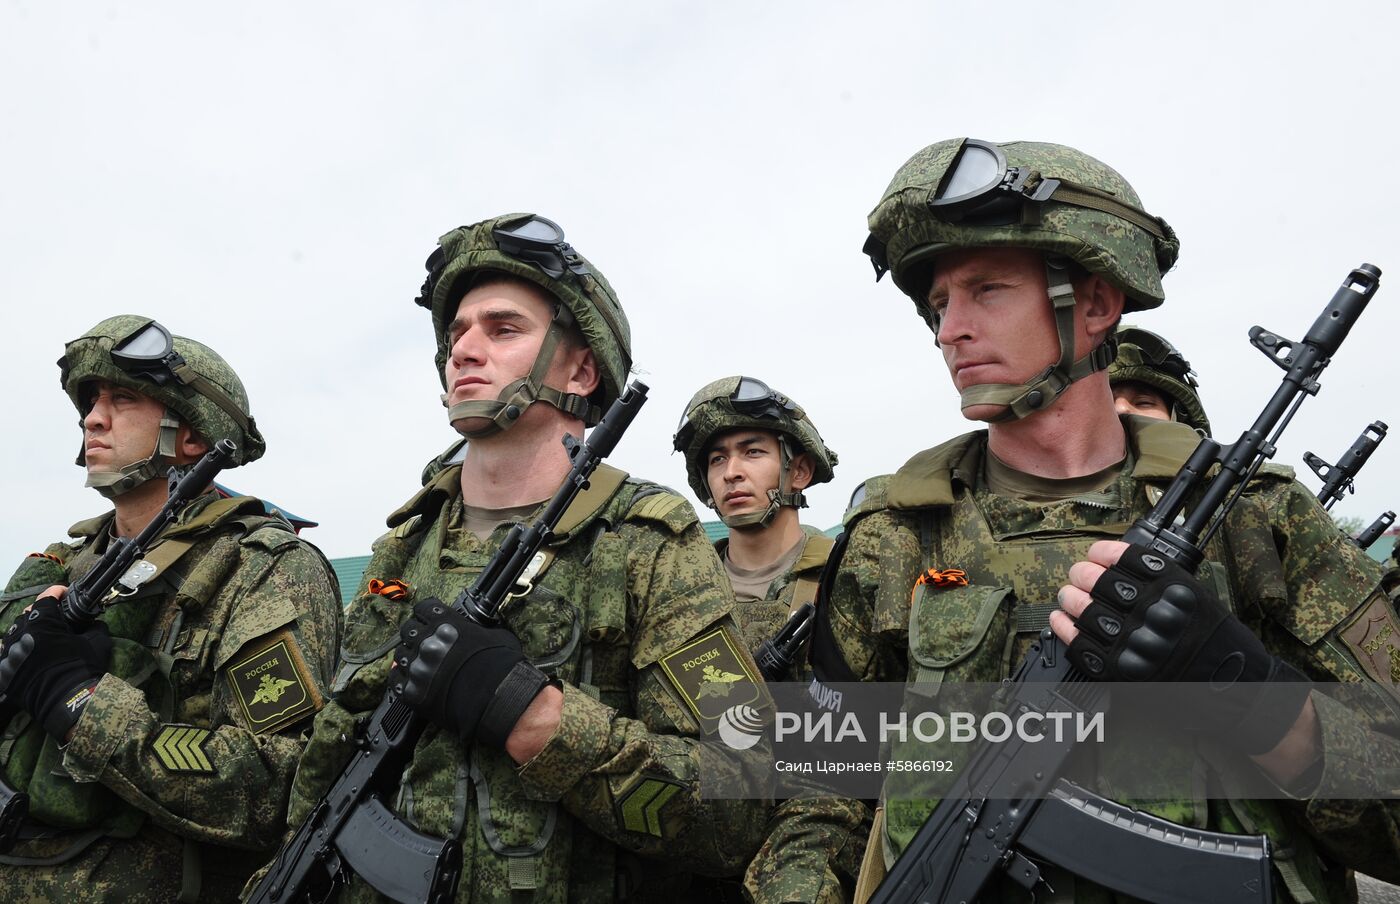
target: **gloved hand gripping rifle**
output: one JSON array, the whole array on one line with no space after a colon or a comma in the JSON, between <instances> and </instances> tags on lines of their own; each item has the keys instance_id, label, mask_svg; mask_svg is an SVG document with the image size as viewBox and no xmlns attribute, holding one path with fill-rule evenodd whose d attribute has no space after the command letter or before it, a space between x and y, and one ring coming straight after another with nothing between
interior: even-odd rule
<instances>
[{"instance_id":1,"label":"gloved hand gripping rifle","mask_svg":"<svg viewBox=\"0 0 1400 904\"><path fill-rule=\"evenodd\" d=\"M221 470L232 462L237 447L230 440L221 440L184 474L173 467L169 473L169 488L167 502L135 538L116 538L90 570L72 582L60 603L60 611L72 624L85 624L96 620L105 608L133 592L153 574L153 570L141 560L161 532L177 520L184 508L207 489ZM28 795L14 790L0 779L0 855L12 849L28 813ZM0 701L4 700L11 682L23 661L11 655L0 669Z\"/></svg>"},{"instance_id":2,"label":"gloved hand gripping rifle","mask_svg":"<svg viewBox=\"0 0 1400 904\"><path fill-rule=\"evenodd\" d=\"M426 724L402 699L392 683L359 734L355 753L331 788L279 852L269 871L251 895L250 902L324 901L356 874L381 894L403 903L446 904L454 895L461 868L460 843L420 833L393 812L381 796L395 788ZM514 526L485 568L451 605L481 624L496 625L500 608L518 590L517 583L601 461L609 455L645 401L648 386L634 380L582 443L572 436L564 438L573 467L534 524Z\"/></svg>"},{"instance_id":3,"label":"gloved hand gripping rifle","mask_svg":"<svg viewBox=\"0 0 1400 904\"><path fill-rule=\"evenodd\" d=\"M1072 735L1059 742L1047 736L1035 743L1017 739L977 749L953 786L910 843L871 900L873 904L977 901L992 879L1002 871L1030 890L1041 880L1034 858L1051 862L1110 889L1153 902L1272 902L1268 837L1224 834L1174 825L1098 796L1058 776L1075 746ZM1275 443L1305 397L1319 391L1318 378L1379 286L1380 269L1365 263L1350 274L1301 342L1295 344L1256 326L1250 330L1251 343L1287 372L1282 383L1253 425L1231 446L1205 437L1156 505L1122 537L1195 572L1204 557L1204 548L1263 461L1275 454ZM1046 628L1015 675L1010 713L1038 712L1094 715L1109 709L1107 690L1071 665L1059 640ZM1197 501L1178 523L1188 499ZM1220 470L1207 483L1206 476L1216 465Z\"/></svg>"}]
</instances>

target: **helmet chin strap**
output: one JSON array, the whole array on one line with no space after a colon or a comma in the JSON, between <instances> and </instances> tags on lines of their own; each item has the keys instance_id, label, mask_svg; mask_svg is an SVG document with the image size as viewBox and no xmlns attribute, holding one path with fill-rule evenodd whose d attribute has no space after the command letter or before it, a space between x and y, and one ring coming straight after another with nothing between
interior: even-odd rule
<instances>
[{"instance_id":1,"label":"helmet chin strap","mask_svg":"<svg viewBox=\"0 0 1400 904\"><path fill-rule=\"evenodd\" d=\"M528 406L537 401L543 401L583 421L588 426L596 425L602 413L584 397L573 393L566 393L543 384L556 348L573 319L563 305L559 304L528 376L506 386L495 400L467 400L448 407L448 418L455 428L457 422L466 419L486 419L486 426L471 430L458 430L469 439L477 439L501 433L515 424ZM444 406L448 397L444 393Z\"/></svg>"},{"instance_id":2,"label":"helmet chin strap","mask_svg":"<svg viewBox=\"0 0 1400 904\"><path fill-rule=\"evenodd\" d=\"M769 525L782 507L789 506L798 509L806 507L807 503L803 492L791 490L791 464L794 456L787 435L779 435L780 461L780 472L779 487L768 490L769 505L762 511L727 516L721 515L721 521L727 526L734 529L756 526L760 528ZM711 498L710 507L717 509L715 502Z\"/></svg>"},{"instance_id":3,"label":"helmet chin strap","mask_svg":"<svg viewBox=\"0 0 1400 904\"><path fill-rule=\"evenodd\" d=\"M85 486L94 489L106 498L113 499L130 491L153 479L164 476L175 461L180 422L177 415L166 407L162 416L157 442L153 453L146 458L115 471L89 471ZM85 465L85 454L81 449L77 461L79 465Z\"/></svg>"},{"instance_id":4,"label":"helmet chin strap","mask_svg":"<svg viewBox=\"0 0 1400 904\"><path fill-rule=\"evenodd\" d=\"M1074 344L1074 315L1075 299L1067 268L1053 266L1047 260L1046 267L1048 294L1054 313L1061 354L1059 360L1024 384L987 383L968 387L960 393L962 411L981 405L1003 406L1004 411L996 417L984 419L990 423L1001 423L1020 419L1047 408L1075 382L1097 371L1106 369L1114 360L1117 341L1111 336L1078 361L1073 360Z\"/></svg>"}]
</instances>

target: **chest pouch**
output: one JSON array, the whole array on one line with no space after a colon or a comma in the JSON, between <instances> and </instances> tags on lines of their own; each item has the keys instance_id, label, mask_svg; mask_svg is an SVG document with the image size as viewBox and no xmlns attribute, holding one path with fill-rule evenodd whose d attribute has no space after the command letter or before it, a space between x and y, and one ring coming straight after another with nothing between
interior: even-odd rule
<instances>
[{"instance_id":1,"label":"chest pouch","mask_svg":"<svg viewBox=\"0 0 1400 904\"><path fill-rule=\"evenodd\" d=\"M619 533L600 530L586 560L587 585L582 590L584 597L584 649L581 661L580 688L605 704L627 715L632 714L629 677L633 673L630 660L627 603L627 543Z\"/></svg>"},{"instance_id":2,"label":"chest pouch","mask_svg":"<svg viewBox=\"0 0 1400 904\"><path fill-rule=\"evenodd\" d=\"M12 720L6 743L12 742L5 768L7 781L30 794L30 819L55 831L48 836L20 843L8 862L33 863L41 860L56 863L72 859L99 837L132 837L144 823L145 815L121 801L112 791L98 783L75 783L63 766L63 750L37 724L26 718ZM111 607L102 616L113 636L113 651L107 671L143 691L151 708L170 707L174 701L168 681L161 671L154 652L142 645L170 589L165 585Z\"/></svg>"},{"instance_id":3,"label":"chest pouch","mask_svg":"<svg viewBox=\"0 0 1400 904\"><path fill-rule=\"evenodd\" d=\"M916 764L952 760L960 766L971 745L951 743L948 725L952 710L978 711L957 686L967 682L979 682L981 688L1001 681L1005 674L1007 653L1014 638L1011 611L1015 597L1008 588L979 585L941 586L931 582L917 584L912 592L909 625L909 677L901 714L904 730L890 733L889 759ZM896 849L903 850L941 797L955 771L929 772L912 769L889 773L885 782L885 829Z\"/></svg>"},{"instance_id":4,"label":"chest pouch","mask_svg":"<svg viewBox=\"0 0 1400 904\"><path fill-rule=\"evenodd\" d=\"M410 583L405 595L385 595L363 588L348 607L339 659L340 664L332 685L332 694L338 696L345 692L358 672L367 665L381 659L399 643L399 625L411 612L417 591ZM365 574L386 581L397 581L406 577L406 570L424 535L423 531L404 537L396 530L380 540L374 548L374 558ZM377 705L376 692L382 697L382 682L373 682L367 698L353 702L370 709Z\"/></svg>"}]
</instances>

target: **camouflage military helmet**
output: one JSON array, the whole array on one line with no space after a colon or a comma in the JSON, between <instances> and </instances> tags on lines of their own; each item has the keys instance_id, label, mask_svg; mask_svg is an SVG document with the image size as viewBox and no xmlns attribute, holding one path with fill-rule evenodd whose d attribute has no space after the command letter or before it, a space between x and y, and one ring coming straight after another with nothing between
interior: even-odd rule
<instances>
[{"instance_id":1,"label":"camouflage military helmet","mask_svg":"<svg viewBox=\"0 0 1400 904\"><path fill-rule=\"evenodd\" d=\"M262 457L266 444L250 413L249 399L243 384L231 366L219 354L200 342L172 334L152 318L135 315L119 315L103 321L78 338L67 343L63 357L59 359L62 387L81 414L85 414L84 383L101 379L137 391L166 405L167 411L156 453L144 463L139 475L134 469L118 483L107 487L90 474L89 485L116 495L164 472L174 455L174 431L181 421L189 425L211 444L226 438L237 446L233 464L241 465Z\"/></svg>"},{"instance_id":2,"label":"camouflage military helmet","mask_svg":"<svg viewBox=\"0 0 1400 904\"><path fill-rule=\"evenodd\" d=\"M1135 191L1120 174L1091 156L1064 145L1035 142L994 143L962 138L939 142L920 151L900 168L867 220L871 234L866 249L881 276L888 269L899 288L912 298L922 317L933 325L927 299L932 257L953 248L1020 247L1070 259L1090 272L1101 274L1127 295L1126 311L1155 308L1165 300L1160 278L1176 261L1180 244L1167 222L1145 212Z\"/></svg>"},{"instance_id":3,"label":"camouflage military helmet","mask_svg":"<svg viewBox=\"0 0 1400 904\"><path fill-rule=\"evenodd\" d=\"M724 431L749 427L779 434L782 472L779 488L770 492L770 508L763 516L738 516L740 523L725 522L732 527L753 523L767 523L782 505L802 507L806 504L803 494L786 486L792 458L803 451L810 456L813 466L811 485L832 481L838 456L826 446L815 426L804 410L783 394L770 389L763 381L744 376L731 376L710 383L697 392L687 405L673 440L674 450L684 453L690 487L707 506L716 507L708 486L705 454L712 437Z\"/></svg>"},{"instance_id":4,"label":"camouflage military helmet","mask_svg":"<svg viewBox=\"0 0 1400 904\"><path fill-rule=\"evenodd\" d=\"M564 240L564 232L555 222L533 214L516 212L453 230L439 239L439 246L427 260L428 275L416 303L430 310L437 343L436 366L445 389L445 366L449 353L447 330L464 295L482 275L494 271L534 283L560 303L552 328L529 377L508 387L497 402L466 402L460 407L473 406L469 413L455 412L452 418L491 416L496 427L475 433L482 436L510 426L528 404L541 399L577 416L591 426L621 393L631 368L630 327L622 308L606 277ZM576 324L598 363L601 379L599 388L586 400L542 386L555 345L565 329Z\"/></svg>"},{"instance_id":5,"label":"camouflage military helmet","mask_svg":"<svg viewBox=\"0 0 1400 904\"><path fill-rule=\"evenodd\" d=\"M1168 400L1175 419L1209 435L1211 428L1198 392L1199 383L1189 363L1173 345L1160 335L1135 326L1119 326L1117 355L1108 372L1110 383L1135 382L1144 384L1162 393Z\"/></svg>"},{"instance_id":6,"label":"camouflage military helmet","mask_svg":"<svg viewBox=\"0 0 1400 904\"><path fill-rule=\"evenodd\" d=\"M1048 407L1073 383L1107 367L1115 354L1111 336L1075 359L1073 264L1102 277L1125 293L1125 311L1156 307L1164 300L1160 277L1176 260L1180 244L1165 221L1142 210L1135 191L1116 171L1080 151L1057 144L1022 142L999 144L973 139L953 139L926 147L902 166L868 219L870 234L864 249L874 264L878 280L887 271L937 336L940 324L928 298L936 256L952 250L1007 247L1041 252L1044 259L1048 302L1054 311L1060 358L1024 384L975 384L960 391L963 410L996 405L993 422L1027 417Z\"/></svg>"}]
</instances>

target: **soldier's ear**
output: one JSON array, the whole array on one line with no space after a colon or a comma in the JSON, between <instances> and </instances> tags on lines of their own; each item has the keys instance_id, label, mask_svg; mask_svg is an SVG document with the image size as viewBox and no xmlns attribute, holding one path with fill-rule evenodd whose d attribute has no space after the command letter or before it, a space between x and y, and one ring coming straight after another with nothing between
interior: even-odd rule
<instances>
[{"instance_id":1,"label":"soldier's ear","mask_svg":"<svg viewBox=\"0 0 1400 904\"><path fill-rule=\"evenodd\" d=\"M576 347L562 342L560 353L564 356L567 368L565 391L575 393L585 398L591 395L599 386L600 378L598 366L593 352L585 345Z\"/></svg>"},{"instance_id":2,"label":"soldier's ear","mask_svg":"<svg viewBox=\"0 0 1400 904\"><path fill-rule=\"evenodd\" d=\"M176 451L178 464L187 464L197 461L210 450L211 445L202 435L187 424L181 423L177 435Z\"/></svg>"},{"instance_id":3,"label":"soldier's ear","mask_svg":"<svg viewBox=\"0 0 1400 904\"><path fill-rule=\"evenodd\" d=\"M1075 286L1075 295L1084 316L1085 327L1091 342L1091 347L1095 347L1116 329L1125 305L1125 296L1122 290L1108 282L1104 277L1098 274L1089 274L1086 279Z\"/></svg>"},{"instance_id":4,"label":"soldier's ear","mask_svg":"<svg viewBox=\"0 0 1400 904\"><path fill-rule=\"evenodd\" d=\"M792 490L797 491L803 490L809 486L814 475L814 467L811 455L804 452L794 456L790 464L790 485Z\"/></svg>"}]
</instances>

